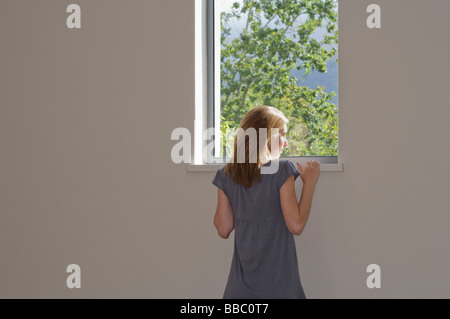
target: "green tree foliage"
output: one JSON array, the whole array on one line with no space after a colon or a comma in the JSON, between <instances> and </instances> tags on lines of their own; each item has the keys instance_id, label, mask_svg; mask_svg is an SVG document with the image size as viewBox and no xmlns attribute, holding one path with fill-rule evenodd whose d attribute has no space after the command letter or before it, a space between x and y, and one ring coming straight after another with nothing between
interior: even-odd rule
<instances>
[{"instance_id":1,"label":"green tree foliage","mask_svg":"<svg viewBox=\"0 0 450 319\"><path fill-rule=\"evenodd\" d=\"M259 105L271 105L281 110L290 120L288 127L288 138L289 146L281 155L320 156L337 155L337 106L331 102L335 92L327 93L322 85L314 88L299 85L299 79L292 75L292 70L303 70L305 77L314 70L321 72L327 72L327 62L337 56L336 44L338 39L336 1L330 0L243 0L242 3L234 2L232 10L221 13L221 132L237 128L244 115L252 108ZM237 20L244 26L238 36L232 36L232 27ZM319 27L326 31L319 41L313 34ZM229 137L223 139L224 143L229 142Z\"/></svg>"}]
</instances>

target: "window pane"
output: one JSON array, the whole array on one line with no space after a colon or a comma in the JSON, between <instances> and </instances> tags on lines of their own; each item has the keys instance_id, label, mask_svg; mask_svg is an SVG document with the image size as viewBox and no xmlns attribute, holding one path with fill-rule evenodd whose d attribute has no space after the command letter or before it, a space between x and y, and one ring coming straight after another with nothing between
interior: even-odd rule
<instances>
[{"instance_id":1,"label":"window pane","mask_svg":"<svg viewBox=\"0 0 450 319\"><path fill-rule=\"evenodd\" d=\"M231 157L232 147L232 133L239 125L243 117L250 109L259 105L269 105L278 108L289 118L288 129L288 146L281 156L338 156L337 124L338 46L337 0L216 0L215 8L220 11L220 40L216 39L216 50L220 50L220 83L215 84L220 87L220 127L223 139L221 156Z\"/></svg>"}]
</instances>

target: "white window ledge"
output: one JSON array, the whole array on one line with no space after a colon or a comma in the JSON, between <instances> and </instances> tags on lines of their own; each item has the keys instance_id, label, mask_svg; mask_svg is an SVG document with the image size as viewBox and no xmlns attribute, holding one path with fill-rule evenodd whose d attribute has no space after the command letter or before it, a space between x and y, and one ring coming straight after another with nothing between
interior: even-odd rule
<instances>
[{"instance_id":1,"label":"white window ledge","mask_svg":"<svg viewBox=\"0 0 450 319\"><path fill-rule=\"evenodd\" d=\"M205 164L201 165L197 164L188 164L187 167L187 171L192 172L214 172L218 170L220 168L224 166L224 164ZM344 164L342 163L328 164L323 164L321 163L320 167L320 171L323 172L343 172L344 168Z\"/></svg>"}]
</instances>

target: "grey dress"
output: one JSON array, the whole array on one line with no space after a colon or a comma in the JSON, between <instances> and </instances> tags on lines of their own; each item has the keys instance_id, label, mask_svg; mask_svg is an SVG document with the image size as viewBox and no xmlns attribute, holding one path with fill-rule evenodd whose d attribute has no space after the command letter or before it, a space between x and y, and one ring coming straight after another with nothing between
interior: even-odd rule
<instances>
[{"instance_id":1,"label":"grey dress","mask_svg":"<svg viewBox=\"0 0 450 319\"><path fill-rule=\"evenodd\" d=\"M231 267L223 299L306 299L300 280L294 236L287 228L281 208L279 192L280 188L291 175L296 179L300 174L296 167L289 160L279 160L279 166L277 172L273 174L261 174L261 182L255 181L251 187L246 189L241 185L235 183L229 175L223 176L224 166L217 171L212 183L224 191L230 201L235 220L234 251ZM265 165L271 165L271 161Z\"/></svg>"}]
</instances>

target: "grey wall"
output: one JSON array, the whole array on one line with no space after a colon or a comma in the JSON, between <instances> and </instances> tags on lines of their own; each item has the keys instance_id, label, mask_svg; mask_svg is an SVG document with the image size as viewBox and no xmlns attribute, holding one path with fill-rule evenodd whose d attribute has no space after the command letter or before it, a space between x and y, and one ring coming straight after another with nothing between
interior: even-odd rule
<instances>
[{"instance_id":1,"label":"grey wall","mask_svg":"<svg viewBox=\"0 0 450 319\"><path fill-rule=\"evenodd\" d=\"M82 30L69 30L66 26L66 7L73 1L0 1L0 298L221 298L232 256L233 238L222 240L216 234L212 221L216 206L216 189L211 183L214 172L187 172L185 165L175 165L170 158L172 130L178 127L194 128L194 0L75 1L82 9ZM409 298L450 297L449 211L450 169L449 121L450 111L448 89L450 38L449 2L445 0L352 1L340 0L340 102L340 155L345 167L345 172L322 172L309 222L302 236L296 237L302 282L309 298ZM370 31L365 24L367 6L376 2L382 7L382 29ZM381 265L381 289L367 289L366 266L373 263ZM81 267L81 289L68 289L66 267L73 262ZM301 190L300 178L297 182L298 197Z\"/></svg>"}]
</instances>

